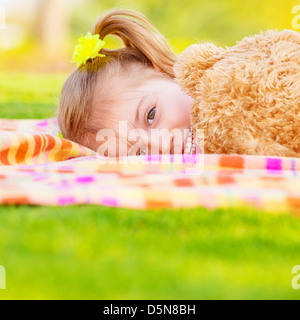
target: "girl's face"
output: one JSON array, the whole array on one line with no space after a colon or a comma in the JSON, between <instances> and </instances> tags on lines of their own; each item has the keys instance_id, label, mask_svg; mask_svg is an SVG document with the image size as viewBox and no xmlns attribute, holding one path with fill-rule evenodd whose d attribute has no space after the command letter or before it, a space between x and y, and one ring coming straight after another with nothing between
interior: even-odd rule
<instances>
[{"instance_id":1,"label":"girl's face","mask_svg":"<svg viewBox=\"0 0 300 320\"><path fill-rule=\"evenodd\" d=\"M184 150L190 126L190 114L192 102L192 98L185 94L177 84L172 80L164 76L151 78L135 89L127 92L128 98L122 99L118 105L119 120L114 129L119 135L119 139L116 145L116 155L120 156L127 155L150 154L165 154L184 153ZM120 130L120 121L126 121L126 130ZM137 139L137 131L139 137ZM122 128L124 129L124 122Z\"/></svg>"}]
</instances>

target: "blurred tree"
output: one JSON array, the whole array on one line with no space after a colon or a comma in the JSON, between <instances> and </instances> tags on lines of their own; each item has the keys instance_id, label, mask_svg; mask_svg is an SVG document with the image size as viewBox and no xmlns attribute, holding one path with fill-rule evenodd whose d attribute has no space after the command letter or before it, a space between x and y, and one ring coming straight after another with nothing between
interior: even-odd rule
<instances>
[{"instance_id":1,"label":"blurred tree","mask_svg":"<svg viewBox=\"0 0 300 320\"><path fill-rule=\"evenodd\" d=\"M62 51L65 47L68 39L69 19L68 0L40 0L38 9L37 30L37 35L42 47L47 53L52 54Z\"/></svg>"},{"instance_id":2,"label":"blurred tree","mask_svg":"<svg viewBox=\"0 0 300 320\"><path fill-rule=\"evenodd\" d=\"M6 25L6 12L4 6L0 5L0 30L4 30Z\"/></svg>"}]
</instances>

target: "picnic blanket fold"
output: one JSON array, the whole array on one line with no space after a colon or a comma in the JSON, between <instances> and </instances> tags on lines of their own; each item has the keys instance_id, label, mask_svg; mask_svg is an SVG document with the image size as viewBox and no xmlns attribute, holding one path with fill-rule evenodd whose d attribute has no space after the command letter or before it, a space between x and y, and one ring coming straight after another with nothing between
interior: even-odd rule
<instances>
[{"instance_id":1,"label":"picnic blanket fold","mask_svg":"<svg viewBox=\"0 0 300 320\"><path fill-rule=\"evenodd\" d=\"M42 164L50 162L62 161L77 157L93 155L96 153L85 147L71 141L64 139L58 137L58 127L56 119L30 120L13 120L1 119L0 124L0 165L14 165L23 164L27 165L38 164Z\"/></svg>"}]
</instances>

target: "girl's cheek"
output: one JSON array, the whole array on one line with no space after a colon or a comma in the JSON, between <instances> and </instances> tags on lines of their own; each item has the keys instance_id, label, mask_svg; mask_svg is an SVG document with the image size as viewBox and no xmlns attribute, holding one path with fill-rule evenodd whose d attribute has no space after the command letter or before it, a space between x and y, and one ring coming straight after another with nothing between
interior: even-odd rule
<instances>
[{"instance_id":1,"label":"girl's cheek","mask_svg":"<svg viewBox=\"0 0 300 320\"><path fill-rule=\"evenodd\" d=\"M193 101L193 99L189 96L188 95L183 93L183 97L182 100L184 101L182 101L186 108L187 107L189 110L190 111Z\"/></svg>"},{"instance_id":2,"label":"girl's cheek","mask_svg":"<svg viewBox=\"0 0 300 320\"><path fill-rule=\"evenodd\" d=\"M182 94L177 97L177 102L176 100L177 105L177 109L179 113L180 113L183 118L189 117L190 115L192 103L193 100L188 96L182 93Z\"/></svg>"}]
</instances>

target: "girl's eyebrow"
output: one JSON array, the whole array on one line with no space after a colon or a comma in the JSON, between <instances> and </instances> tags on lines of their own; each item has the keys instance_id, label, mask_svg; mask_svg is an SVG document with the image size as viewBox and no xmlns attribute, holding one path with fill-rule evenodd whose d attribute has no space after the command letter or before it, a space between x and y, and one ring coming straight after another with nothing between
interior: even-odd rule
<instances>
[{"instance_id":1,"label":"girl's eyebrow","mask_svg":"<svg viewBox=\"0 0 300 320\"><path fill-rule=\"evenodd\" d=\"M140 112L139 112L141 109L141 107L145 98L146 98L146 95L144 95L141 99L137 106L136 110L135 123L138 121L139 121L140 117Z\"/></svg>"}]
</instances>

